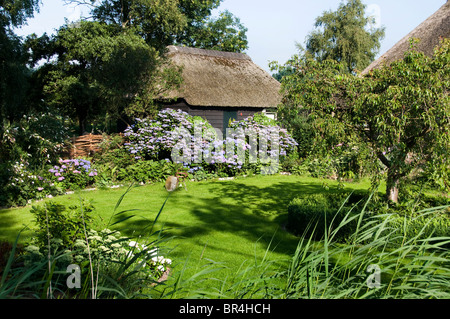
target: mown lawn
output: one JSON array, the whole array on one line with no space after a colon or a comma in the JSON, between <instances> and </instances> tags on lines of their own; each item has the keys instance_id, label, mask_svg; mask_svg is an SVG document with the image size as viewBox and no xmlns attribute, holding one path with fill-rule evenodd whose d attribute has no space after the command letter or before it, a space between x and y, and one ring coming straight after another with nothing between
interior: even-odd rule
<instances>
[{"instance_id":1,"label":"mown lawn","mask_svg":"<svg viewBox=\"0 0 450 319\"><path fill-rule=\"evenodd\" d=\"M156 229L163 229L163 234L168 240L164 245L171 249L169 256L174 262L174 271L187 265L185 277L191 276L200 270L204 264L213 261L221 263L225 268L211 276L222 280L234 275L246 265L262 261L264 257L280 261L293 255L298 243L298 238L286 232L282 227L287 215L287 207L290 201L301 194L336 191L338 184L333 181L294 176L275 175L273 176L257 176L224 181L188 182L187 191L183 188L170 195L158 220ZM150 234L152 223L168 196L162 183L158 184L133 187L123 199L117 212L130 210L119 217L136 215L114 226L127 236L147 238ZM113 214L116 203L127 188L90 191L84 191L51 199L56 202L69 206L79 204L81 198L91 201L96 210L94 216L97 222L106 224ZM13 241L25 224L33 228L33 217L30 213L31 207L0 210L0 240ZM368 189L369 182L347 184L347 189ZM33 233L28 229L22 233L21 242L28 242ZM329 186L325 189L324 182Z\"/></svg>"}]
</instances>

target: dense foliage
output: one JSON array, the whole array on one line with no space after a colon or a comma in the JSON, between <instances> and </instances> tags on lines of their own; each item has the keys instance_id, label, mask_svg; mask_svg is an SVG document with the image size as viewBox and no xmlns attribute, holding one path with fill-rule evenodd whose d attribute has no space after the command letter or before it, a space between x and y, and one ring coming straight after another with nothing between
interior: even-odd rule
<instances>
[{"instance_id":1,"label":"dense foliage","mask_svg":"<svg viewBox=\"0 0 450 319\"><path fill-rule=\"evenodd\" d=\"M367 76L361 77L346 73L341 64L331 60L323 62L307 59L297 59L295 66L296 72L283 81L285 96L284 108L289 112L293 112L302 107L313 121L316 135L324 147L332 147L350 145L368 149L367 155L368 165L373 176L381 176L380 163L386 169L387 197L397 203L400 179L406 176L416 169L420 169L428 175L428 179L444 189L448 188L449 169L448 158L450 144L449 135L449 116L450 112L448 95L449 69L449 41L446 39L431 58L412 49L406 54L404 59L372 72Z\"/></svg>"},{"instance_id":2,"label":"dense foliage","mask_svg":"<svg viewBox=\"0 0 450 319\"><path fill-rule=\"evenodd\" d=\"M26 66L28 56L26 50L22 47L21 39L14 34L13 27L19 27L25 23L27 18L34 16L34 11L38 9L39 4L39 0L3 0L0 3L0 80L0 125L3 125L6 119L10 121L21 117L26 108L25 103L28 87L29 71ZM2 133L0 129L0 138Z\"/></svg>"},{"instance_id":3,"label":"dense foliage","mask_svg":"<svg viewBox=\"0 0 450 319\"><path fill-rule=\"evenodd\" d=\"M373 60L385 30L370 28L370 18L365 17L365 7L360 0L351 0L341 4L336 12L326 12L316 20L315 29L307 38L306 49L279 68L278 78L282 83L283 103L279 108L279 122L259 114L230 124L225 137L202 118L190 116L182 111L161 110L152 100L181 84L180 68L173 68L163 55L167 44L177 44L208 49L242 52L248 48L247 30L237 17L227 11L214 18L211 14L223 0L68 0L91 6L92 20L62 25L55 35L30 35L25 41L14 34L13 28L22 25L38 8L38 0L2 0L0 8L0 206L22 206L41 199L89 187L104 187L125 184L161 182L180 171L186 171L190 180L279 172L281 168L290 173L337 179L341 182L367 176L372 178L374 195L329 192L327 181L323 181L323 194L299 194L286 208L286 229L302 238L287 269L268 274L263 270L257 279L234 283L221 282L221 292L201 291L200 296L284 298L323 297L447 297L450 279L448 270L449 202L447 197L423 196L422 186L448 192L450 185L450 108L448 90L450 83L450 40L444 40L431 57L416 51L413 43L403 59L361 76L355 74ZM10 259L0 248L0 298L20 295L24 284L27 297L87 297L99 296L94 284L100 283L101 298L138 296L152 288L171 264L171 260L162 256L158 241L141 242L141 238L129 238L105 225L93 224L94 206L84 203L68 208L52 201L31 209L35 219L32 241L17 255L13 244ZM125 130L123 135L105 135L100 150L89 158L69 158L67 139L76 131L82 135L92 127L108 132ZM380 290L370 291L361 283L359 270L374 263L383 266L386 276ZM71 262L80 265L84 281L82 291L68 292L66 282L58 281ZM381 179L386 181L387 202L375 196ZM113 226L128 219L127 210L114 215ZM169 294L177 292L184 281L181 274ZM320 249L313 248L312 240Z\"/></svg>"},{"instance_id":4,"label":"dense foliage","mask_svg":"<svg viewBox=\"0 0 450 319\"><path fill-rule=\"evenodd\" d=\"M148 45L142 38L129 30L125 31L115 26L98 22L82 21L76 24L61 27L56 35L49 37L45 35L39 38L33 36L28 38L27 44L34 52L34 63L43 58L55 61L42 67L37 71L42 89L43 99L49 104L71 118L77 119L80 136L86 132L86 123L96 123L105 125L105 121L121 119L126 122L126 116L145 111L150 115L152 111L152 103L142 104L143 99L152 100L156 94L162 94L161 88L175 86L181 81L175 75L177 68L161 67L165 64L156 50Z\"/></svg>"},{"instance_id":5,"label":"dense foliage","mask_svg":"<svg viewBox=\"0 0 450 319\"><path fill-rule=\"evenodd\" d=\"M24 39L14 35L13 28L20 26L39 9L39 2L34 0L18 1L5 0L0 3L0 69L2 76L0 80L0 169L0 206L23 205L32 200L95 184L102 186L134 181L144 182L161 180L174 171L170 163L159 162L142 164L127 156L120 159L121 146L102 153L105 158L89 159L94 167L98 165L97 176L90 176L77 169L61 172L48 172L52 170L61 169L60 157L67 159L68 140L70 136L89 132L121 132L137 118L154 117L159 111L154 99L179 86L181 82L180 69L170 64L165 55L166 45L175 44L210 49L240 52L247 50L246 29L234 15L227 11L214 18L211 13L220 6L221 0L206 1L200 0L168 0L162 1L142 0L117 1L113 0L95 1L71 1L78 5L87 6L93 19L63 24L54 34L30 35ZM132 172L139 172L134 179Z\"/></svg>"},{"instance_id":6,"label":"dense foliage","mask_svg":"<svg viewBox=\"0 0 450 319\"><path fill-rule=\"evenodd\" d=\"M368 196L363 194L345 193L327 193L323 194L307 194L292 200L288 207L288 217L286 227L289 231L299 236L309 238L311 237L317 240L322 239L325 233L334 229L347 219L351 219L361 208L355 210L355 204L363 203L367 200ZM354 220L350 223L346 223L344 227L339 230L337 240L347 240L356 228L356 221Z\"/></svg>"},{"instance_id":7,"label":"dense foliage","mask_svg":"<svg viewBox=\"0 0 450 319\"><path fill-rule=\"evenodd\" d=\"M90 291L81 288L93 282L85 279L76 290L71 291L66 282L55 274L66 273L69 265L76 265L80 270L80 278L95 278L97 285L96 291L92 293L91 297L100 296L117 296L118 292L112 292L121 286L122 293L134 294L143 289L147 289L166 272L172 261L162 255L156 241L145 243L141 240L123 236L118 230L111 230L93 222L92 215L96 209L90 204L82 202L80 206L67 207L53 202L48 202L41 206L36 206L30 211L35 217L36 224L33 240L24 247L20 259L27 269L36 269L31 275L29 280L40 280L46 278L49 289L41 292L41 285L28 286L29 293L40 294L44 295L48 298L55 298L58 294L73 298L84 298Z\"/></svg>"},{"instance_id":8,"label":"dense foliage","mask_svg":"<svg viewBox=\"0 0 450 319\"><path fill-rule=\"evenodd\" d=\"M306 42L306 52L314 57L316 61L334 60L342 64L343 68L348 72L352 73L356 70L362 71L374 60L380 48L380 42L384 37L385 32L383 27L376 29L372 27L373 23L373 17L366 17L366 7L361 0L351 0L341 3L339 7L335 12L331 11L324 12L322 16L318 17L315 22L315 30L308 35Z\"/></svg>"},{"instance_id":9,"label":"dense foliage","mask_svg":"<svg viewBox=\"0 0 450 319\"><path fill-rule=\"evenodd\" d=\"M56 193L43 178L47 170L47 166L57 161L65 148L65 141L69 132L64 118L49 111L38 114L31 113L22 117L19 121L12 123L6 122L2 129L3 129L2 139L0 141L0 154L1 158L0 165L1 170L0 175L0 206L23 205L32 199L45 197L45 195Z\"/></svg>"}]
</instances>

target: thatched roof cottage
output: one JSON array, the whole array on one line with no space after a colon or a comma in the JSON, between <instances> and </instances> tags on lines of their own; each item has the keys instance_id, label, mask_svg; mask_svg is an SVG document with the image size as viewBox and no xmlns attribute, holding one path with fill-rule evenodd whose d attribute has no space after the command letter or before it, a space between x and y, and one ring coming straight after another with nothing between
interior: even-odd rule
<instances>
[{"instance_id":1,"label":"thatched roof cottage","mask_svg":"<svg viewBox=\"0 0 450 319\"><path fill-rule=\"evenodd\" d=\"M169 46L167 54L173 63L183 67L183 82L181 87L178 91L168 94L170 98L175 99L175 102L166 103L164 108L180 109L194 116L200 116L208 120L212 126L224 132L228 125L230 119L240 120L259 112L273 112L281 102L280 83L269 74L254 63L249 56L243 54L174 46Z\"/></svg>"},{"instance_id":2,"label":"thatched roof cottage","mask_svg":"<svg viewBox=\"0 0 450 319\"><path fill-rule=\"evenodd\" d=\"M380 67L384 64L389 65L391 62L399 60L403 58L405 53L410 49L410 39L415 38L420 40L417 46L417 49L429 56L433 55L435 47L440 43L441 38L450 38L450 2L447 1L442 7L402 39L389 50L365 69L361 74L363 75L367 74L372 70Z\"/></svg>"}]
</instances>

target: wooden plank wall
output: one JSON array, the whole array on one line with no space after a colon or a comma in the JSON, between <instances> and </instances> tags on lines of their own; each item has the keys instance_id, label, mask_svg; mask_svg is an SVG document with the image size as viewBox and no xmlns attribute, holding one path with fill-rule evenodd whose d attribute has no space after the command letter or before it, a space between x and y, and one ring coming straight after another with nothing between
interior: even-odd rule
<instances>
[{"instance_id":1,"label":"wooden plank wall","mask_svg":"<svg viewBox=\"0 0 450 319\"><path fill-rule=\"evenodd\" d=\"M259 112L263 111L263 108L235 108L205 107L194 107L190 106L183 102L179 102L172 105L166 106L166 108L175 109L175 110L179 109L193 116L199 116L209 121L212 126L219 129L223 132L224 130L223 125L224 111L229 110L237 111L238 120L242 120Z\"/></svg>"}]
</instances>

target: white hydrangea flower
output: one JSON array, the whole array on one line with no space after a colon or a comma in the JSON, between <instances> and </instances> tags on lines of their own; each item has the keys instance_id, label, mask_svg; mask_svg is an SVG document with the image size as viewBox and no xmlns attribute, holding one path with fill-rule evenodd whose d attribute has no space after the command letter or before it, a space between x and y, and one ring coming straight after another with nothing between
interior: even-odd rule
<instances>
[{"instance_id":1,"label":"white hydrangea flower","mask_svg":"<svg viewBox=\"0 0 450 319\"><path fill-rule=\"evenodd\" d=\"M139 248L139 244L135 241L130 241L129 246L132 247L140 249Z\"/></svg>"}]
</instances>

